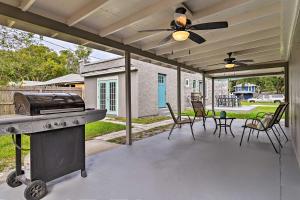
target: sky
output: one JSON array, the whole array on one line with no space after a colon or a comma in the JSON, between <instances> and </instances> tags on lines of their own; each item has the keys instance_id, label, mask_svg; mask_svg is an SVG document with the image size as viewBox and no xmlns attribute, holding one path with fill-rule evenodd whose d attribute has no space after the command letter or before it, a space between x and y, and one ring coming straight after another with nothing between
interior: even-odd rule
<instances>
[{"instance_id":1,"label":"sky","mask_svg":"<svg viewBox=\"0 0 300 200\"><path fill-rule=\"evenodd\" d=\"M72 43L67 42L60 40L44 36L43 38L44 39L39 42L42 44L57 52L61 51L62 50L70 49L71 51L75 51L77 45ZM119 57L119 55L114 54L107 52L99 50L93 49L93 50L89 58L90 61L93 62L103 60L111 59Z\"/></svg>"}]
</instances>

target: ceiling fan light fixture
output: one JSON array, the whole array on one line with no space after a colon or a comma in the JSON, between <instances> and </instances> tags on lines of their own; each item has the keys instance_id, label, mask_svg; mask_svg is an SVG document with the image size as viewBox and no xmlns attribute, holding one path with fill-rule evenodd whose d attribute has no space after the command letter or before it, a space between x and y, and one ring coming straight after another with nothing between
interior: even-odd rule
<instances>
[{"instance_id":1,"label":"ceiling fan light fixture","mask_svg":"<svg viewBox=\"0 0 300 200\"><path fill-rule=\"evenodd\" d=\"M229 64L225 64L226 69L227 68L231 68L235 67L235 64L233 63L227 63Z\"/></svg>"},{"instance_id":2,"label":"ceiling fan light fixture","mask_svg":"<svg viewBox=\"0 0 300 200\"><path fill-rule=\"evenodd\" d=\"M172 37L175 39L173 40L180 41L184 41L188 39L190 34L188 31L177 31L173 32Z\"/></svg>"},{"instance_id":3,"label":"ceiling fan light fixture","mask_svg":"<svg viewBox=\"0 0 300 200\"><path fill-rule=\"evenodd\" d=\"M187 22L187 18L185 14L177 13L174 14L174 19L177 26L183 27L185 26Z\"/></svg>"}]
</instances>

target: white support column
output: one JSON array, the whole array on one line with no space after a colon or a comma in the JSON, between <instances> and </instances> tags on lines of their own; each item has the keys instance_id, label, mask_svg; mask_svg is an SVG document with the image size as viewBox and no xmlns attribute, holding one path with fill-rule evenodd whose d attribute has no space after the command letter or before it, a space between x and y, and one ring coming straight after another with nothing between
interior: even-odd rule
<instances>
[{"instance_id":1,"label":"white support column","mask_svg":"<svg viewBox=\"0 0 300 200\"><path fill-rule=\"evenodd\" d=\"M177 110L179 118L180 121L181 119L180 115L181 113L181 67L179 66L177 66Z\"/></svg>"},{"instance_id":2,"label":"white support column","mask_svg":"<svg viewBox=\"0 0 300 200\"><path fill-rule=\"evenodd\" d=\"M125 79L126 97L126 144L128 145L132 145L132 124L131 107L131 69L130 71L131 66L131 62L130 53L127 51L125 51Z\"/></svg>"},{"instance_id":3,"label":"white support column","mask_svg":"<svg viewBox=\"0 0 300 200\"><path fill-rule=\"evenodd\" d=\"M206 80L205 75L206 74L202 73L202 77L203 85L202 83L203 87L203 95L202 93L203 97L203 102L202 102L205 109L206 103L206 85L205 81L206 83L205 78Z\"/></svg>"},{"instance_id":4,"label":"white support column","mask_svg":"<svg viewBox=\"0 0 300 200\"><path fill-rule=\"evenodd\" d=\"M215 78L212 77L212 109L214 112L215 100L215 90L214 92L215 88Z\"/></svg>"},{"instance_id":5,"label":"white support column","mask_svg":"<svg viewBox=\"0 0 300 200\"><path fill-rule=\"evenodd\" d=\"M285 89L285 102L289 103L289 70L288 65L283 69L285 69L284 72L286 73L284 73ZM289 105L286 109L285 114L285 127L289 127L289 107L290 107Z\"/></svg>"}]
</instances>

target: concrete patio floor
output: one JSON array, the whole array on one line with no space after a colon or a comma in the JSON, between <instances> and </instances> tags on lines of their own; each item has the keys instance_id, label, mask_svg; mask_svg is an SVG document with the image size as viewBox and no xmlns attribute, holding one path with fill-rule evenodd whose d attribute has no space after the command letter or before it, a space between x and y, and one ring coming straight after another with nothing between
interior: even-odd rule
<instances>
[{"instance_id":1,"label":"concrete patio floor","mask_svg":"<svg viewBox=\"0 0 300 200\"><path fill-rule=\"evenodd\" d=\"M192 139L189 127L185 126L174 130L171 140L167 140L168 132L164 133L136 142L131 146L121 146L109 151L87 157L88 178L81 178L78 172L66 176L48 183L49 194L43 199L48 200L87 200L120 200L164 200L168 199L177 200L198 199L207 200L300 200L300 172L291 146L291 142L287 142L279 155L275 153L268 141L263 135L258 140L253 136L249 144L245 141L242 147L239 146L242 120L235 120L233 129L236 137L222 133L221 138L212 134L214 127L212 120L208 120L207 131L204 132L202 125L198 123L194 125L196 141ZM0 199L11 200L23 199L24 185L14 189L3 183L0 187Z\"/></svg>"}]
</instances>

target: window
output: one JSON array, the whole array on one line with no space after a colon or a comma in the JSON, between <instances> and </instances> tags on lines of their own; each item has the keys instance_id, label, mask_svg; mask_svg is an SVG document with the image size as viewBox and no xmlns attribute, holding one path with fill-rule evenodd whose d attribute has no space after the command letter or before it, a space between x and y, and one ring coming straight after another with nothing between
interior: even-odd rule
<instances>
[{"instance_id":1,"label":"window","mask_svg":"<svg viewBox=\"0 0 300 200\"><path fill-rule=\"evenodd\" d=\"M186 79L185 82L185 86L188 87L189 87L189 79Z\"/></svg>"}]
</instances>

